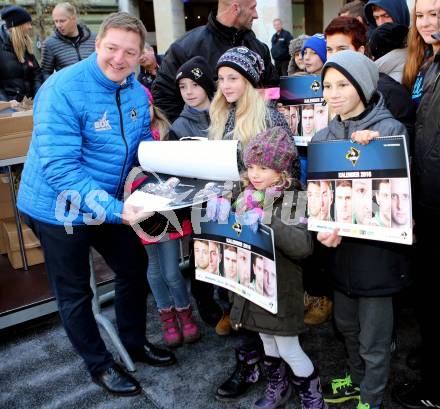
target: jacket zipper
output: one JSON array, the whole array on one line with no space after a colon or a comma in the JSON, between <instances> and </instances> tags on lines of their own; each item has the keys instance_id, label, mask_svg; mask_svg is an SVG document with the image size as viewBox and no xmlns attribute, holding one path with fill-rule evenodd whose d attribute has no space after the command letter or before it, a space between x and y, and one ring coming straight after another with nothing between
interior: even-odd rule
<instances>
[{"instance_id":1,"label":"jacket zipper","mask_svg":"<svg viewBox=\"0 0 440 409\"><path fill-rule=\"evenodd\" d=\"M123 118L121 109L120 92L121 88L119 88L116 92L116 99L119 115L120 121L121 135L125 145L125 156L123 166L121 172L120 180L118 186L115 196L116 200L119 196L119 194L121 186L123 182L123 177L126 164L128 156L128 145L125 136L123 121Z\"/></svg>"},{"instance_id":2,"label":"jacket zipper","mask_svg":"<svg viewBox=\"0 0 440 409\"><path fill-rule=\"evenodd\" d=\"M74 45L74 47L76 51L78 59L78 61L81 61L82 59L80 55L79 48L79 43L77 47L77 45Z\"/></svg>"},{"instance_id":3,"label":"jacket zipper","mask_svg":"<svg viewBox=\"0 0 440 409\"><path fill-rule=\"evenodd\" d=\"M344 128L344 139L348 140L349 138L350 140L348 133L348 128L349 128L347 123L344 122L343 124Z\"/></svg>"}]
</instances>

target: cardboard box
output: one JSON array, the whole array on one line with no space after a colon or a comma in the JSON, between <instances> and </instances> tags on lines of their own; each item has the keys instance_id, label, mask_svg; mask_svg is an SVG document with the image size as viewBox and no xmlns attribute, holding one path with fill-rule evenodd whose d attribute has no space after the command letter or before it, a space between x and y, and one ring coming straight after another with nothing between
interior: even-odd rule
<instances>
[{"instance_id":1,"label":"cardboard box","mask_svg":"<svg viewBox=\"0 0 440 409\"><path fill-rule=\"evenodd\" d=\"M32 135L33 121L32 111L25 111L10 114L4 116L0 116L0 159L6 159L24 156L26 157Z\"/></svg>"},{"instance_id":2,"label":"cardboard box","mask_svg":"<svg viewBox=\"0 0 440 409\"><path fill-rule=\"evenodd\" d=\"M6 244L9 261L14 269L22 268L23 267L20 250L17 231L15 223L15 219L7 219L0 222L0 229ZM29 266L42 263L44 262L43 252L40 246L40 242L27 225L22 224L23 237L26 251L27 261Z\"/></svg>"},{"instance_id":3,"label":"cardboard box","mask_svg":"<svg viewBox=\"0 0 440 409\"><path fill-rule=\"evenodd\" d=\"M4 174L0 174L0 221L4 219L10 218L14 218L14 213L11 200L9 184L5 183ZM1 231L0 232L0 254L5 254L7 251L6 242Z\"/></svg>"}]
</instances>

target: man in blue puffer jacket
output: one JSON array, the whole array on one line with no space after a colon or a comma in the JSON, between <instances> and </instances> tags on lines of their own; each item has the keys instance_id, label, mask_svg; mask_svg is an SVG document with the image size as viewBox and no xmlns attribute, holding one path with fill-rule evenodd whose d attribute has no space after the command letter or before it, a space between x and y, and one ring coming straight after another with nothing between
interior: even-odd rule
<instances>
[{"instance_id":1,"label":"man in blue puffer jacket","mask_svg":"<svg viewBox=\"0 0 440 409\"><path fill-rule=\"evenodd\" d=\"M145 274L148 262L145 250L130 224L146 214L121 202L125 179L136 159L137 148L141 141L151 139L149 109L147 94L133 74L144 44L146 33L144 26L138 19L125 13L113 13L104 20L97 37L95 53L85 60L56 73L47 80L35 98L33 135L22 177L18 199L18 207L26 221L39 238L44 251L47 271L58 305L62 321L70 341L84 360L95 382L110 392L120 395L132 395L141 392L139 383L117 365L101 339L91 306L90 272L88 258L90 245L98 250L115 273L115 301L116 317L120 338L133 360L156 365L170 364L176 362L173 353L153 347L146 339L146 285Z\"/></svg>"}]
</instances>

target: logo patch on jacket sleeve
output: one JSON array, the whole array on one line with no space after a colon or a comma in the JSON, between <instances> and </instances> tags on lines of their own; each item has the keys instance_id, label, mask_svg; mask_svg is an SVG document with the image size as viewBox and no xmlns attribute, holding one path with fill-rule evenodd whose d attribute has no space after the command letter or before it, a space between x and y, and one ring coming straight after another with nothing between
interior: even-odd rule
<instances>
[{"instance_id":1,"label":"logo patch on jacket sleeve","mask_svg":"<svg viewBox=\"0 0 440 409\"><path fill-rule=\"evenodd\" d=\"M105 110L105 112L102 117L102 118L95 122L94 125L96 131L100 131L111 130L112 128L107 117L107 113Z\"/></svg>"},{"instance_id":2,"label":"logo patch on jacket sleeve","mask_svg":"<svg viewBox=\"0 0 440 409\"><path fill-rule=\"evenodd\" d=\"M137 119L137 112L135 108L131 108L130 113L130 117L132 121L136 121Z\"/></svg>"}]
</instances>

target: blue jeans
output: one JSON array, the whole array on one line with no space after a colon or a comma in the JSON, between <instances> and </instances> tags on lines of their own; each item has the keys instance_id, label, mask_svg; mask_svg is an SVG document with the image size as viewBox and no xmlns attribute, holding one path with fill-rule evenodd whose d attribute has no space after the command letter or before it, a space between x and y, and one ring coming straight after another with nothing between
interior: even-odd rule
<instances>
[{"instance_id":1,"label":"blue jeans","mask_svg":"<svg viewBox=\"0 0 440 409\"><path fill-rule=\"evenodd\" d=\"M182 308L188 307L190 303L186 283L180 271L179 264L179 240L171 240L145 246L149 259L147 274L147 278L152 292L155 298L158 309L166 309L171 307Z\"/></svg>"}]
</instances>

